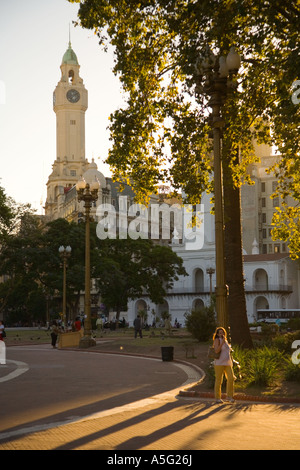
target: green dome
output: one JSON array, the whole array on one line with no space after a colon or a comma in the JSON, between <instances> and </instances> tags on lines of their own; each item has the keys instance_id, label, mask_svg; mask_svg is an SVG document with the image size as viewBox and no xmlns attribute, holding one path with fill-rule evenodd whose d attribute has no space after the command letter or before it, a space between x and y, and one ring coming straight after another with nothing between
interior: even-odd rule
<instances>
[{"instance_id":1,"label":"green dome","mask_svg":"<svg viewBox=\"0 0 300 470\"><path fill-rule=\"evenodd\" d=\"M62 62L62 64L66 64L79 65L78 62L77 57L75 53L71 47L71 43L69 41L69 46L63 57Z\"/></svg>"}]
</instances>

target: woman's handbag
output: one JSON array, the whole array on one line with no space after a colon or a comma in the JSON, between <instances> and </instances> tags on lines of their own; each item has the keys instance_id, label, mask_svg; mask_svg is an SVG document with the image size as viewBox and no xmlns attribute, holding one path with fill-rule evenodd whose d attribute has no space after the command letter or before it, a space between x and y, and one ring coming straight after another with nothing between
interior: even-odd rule
<instances>
[{"instance_id":1,"label":"woman's handbag","mask_svg":"<svg viewBox=\"0 0 300 470\"><path fill-rule=\"evenodd\" d=\"M214 346L210 346L212 347L209 347L208 354L208 358L211 359L219 359L220 355L221 355L221 351L217 353L215 351Z\"/></svg>"}]
</instances>

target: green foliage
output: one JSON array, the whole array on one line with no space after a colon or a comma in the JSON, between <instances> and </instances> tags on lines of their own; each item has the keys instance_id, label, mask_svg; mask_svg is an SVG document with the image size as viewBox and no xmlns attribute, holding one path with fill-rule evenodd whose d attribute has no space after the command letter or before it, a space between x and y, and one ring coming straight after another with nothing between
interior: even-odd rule
<instances>
[{"instance_id":1,"label":"green foliage","mask_svg":"<svg viewBox=\"0 0 300 470\"><path fill-rule=\"evenodd\" d=\"M260 324L261 328L261 333L264 340L264 343L269 345L271 344L273 340L279 332L279 327L277 324L273 323L269 324L270 323L262 323Z\"/></svg>"},{"instance_id":2,"label":"green foliage","mask_svg":"<svg viewBox=\"0 0 300 470\"><path fill-rule=\"evenodd\" d=\"M292 318L291 320L290 318L286 325L287 328L294 331L296 330L300 330L300 318Z\"/></svg>"},{"instance_id":3,"label":"green foliage","mask_svg":"<svg viewBox=\"0 0 300 470\"><path fill-rule=\"evenodd\" d=\"M239 363L241 369L245 374L246 369L247 357L249 353L248 349L245 349L234 344L232 354L233 359Z\"/></svg>"},{"instance_id":4,"label":"green foliage","mask_svg":"<svg viewBox=\"0 0 300 470\"><path fill-rule=\"evenodd\" d=\"M7 229L10 225L13 217L13 213L12 208L11 208L9 203L9 199L6 195L4 190L1 186L0 189L0 234L3 234Z\"/></svg>"},{"instance_id":5,"label":"green foliage","mask_svg":"<svg viewBox=\"0 0 300 470\"><path fill-rule=\"evenodd\" d=\"M286 362L284 374L285 380L295 382L300 382L300 365L298 364L294 364L291 360L290 358L286 358L285 361Z\"/></svg>"},{"instance_id":6,"label":"green foliage","mask_svg":"<svg viewBox=\"0 0 300 470\"><path fill-rule=\"evenodd\" d=\"M241 374L243 379L243 383L250 385L254 385L266 387L272 385L276 378L279 370L283 367L284 361L283 353L275 347L269 347L266 346L248 350L237 347L234 347L233 357L240 363Z\"/></svg>"},{"instance_id":7,"label":"green foliage","mask_svg":"<svg viewBox=\"0 0 300 470\"><path fill-rule=\"evenodd\" d=\"M291 332L280 335L273 339L272 342L273 346L283 353L287 354L291 354L292 348L292 343L296 340L300 340L300 329L299 331Z\"/></svg>"},{"instance_id":8,"label":"green foliage","mask_svg":"<svg viewBox=\"0 0 300 470\"><path fill-rule=\"evenodd\" d=\"M192 334L192 336L200 342L203 341L207 341L212 338L213 333L216 327L215 312L213 306L209 306L198 310L194 310L189 313L185 313L186 325L187 330Z\"/></svg>"},{"instance_id":9,"label":"green foliage","mask_svg":"<svg viewBox=\"0 0 300 470\"><path fill-rule=\"evenodd\" d=\"M249 385L268 386L272 385L275 379L277 371L277 365L275 360L268 357L259 354L256 358L251 358L248 362L247 374L247 378Z\"/></svg>"}]
</instances>

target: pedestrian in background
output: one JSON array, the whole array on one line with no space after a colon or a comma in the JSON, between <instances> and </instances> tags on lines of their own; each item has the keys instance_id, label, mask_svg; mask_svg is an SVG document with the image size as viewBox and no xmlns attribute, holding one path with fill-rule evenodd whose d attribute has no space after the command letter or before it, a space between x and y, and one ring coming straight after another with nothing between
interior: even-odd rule
<instances>
[{"instance_id":1,"label":"pedestrian in background","mask_svg":"<svg viewBox=\"0 0 300 470\"><path fill-rule=\"evenodd\" d=\"M225 374L227 381L226 390L227 394L227 398L230 402L234 402L233 396L234 392L234 382L233 365L231 355L231 346L228 344L226 331L223 327L218 327L213 337L214 343L213 342L214 349L216 354L220 353L220 356L214 360L215 378L215 388L214 386L215 397L218 403L222 403L223 401L221 398L221 390L223 379Z\"/></svg>"},{"instance_id":2,"label":"pedestrian in background","mask_svg":"<svg viewBox=\"0 0 300 470\"><path fill-rule=\"evenodd\" d=\"M56 321L53 321L52 327L51 330L51 344L53 348L56 348L56 344L59 332L59 329L57 325Z\"/></svg>"},{"instance_id":3,"label":"pedestrian in background","mask_svg":"<svg viewBox=\"0 0 300 470\"><path fill-rule=\"evenodd\" d=\"M99 317L96 322L97 330L102 331L103 327L103 321L101 317Z\"/></svg>"},{"instance_id":4,"label":"pedestrian in background","mask_svg":"<svg viewBox=\"0 0 300 470\"><path fill-rule=\"evenodd\" d=\"M5 328L3 323L0 319L0 340L3 341L5 340L3 338L6 336L4 328Z\"/></svg>"},{"instance_id":5,"label":"pedestrian in background","mask_svg":"<svg viewBox=\"0 0 300 470\"><path fill-rule=\"evenodd\" d=\"M138 333L141 339L142 337L142 322L140 316L141 315L137 315L137 316L134 321L135 337L136 339Z\"/></svg>"},{"instance_id":6,"label":"pedestrian in background","mask_svg":"<svg viewBox=\"0 0 300 470\"><path fill-rule=\"evenodd\" d=\"M80 331L82 327L81 321L79 317L77 317L75 322L74 323L75 329L76 331Z\"/></svg>"}]
</instances>

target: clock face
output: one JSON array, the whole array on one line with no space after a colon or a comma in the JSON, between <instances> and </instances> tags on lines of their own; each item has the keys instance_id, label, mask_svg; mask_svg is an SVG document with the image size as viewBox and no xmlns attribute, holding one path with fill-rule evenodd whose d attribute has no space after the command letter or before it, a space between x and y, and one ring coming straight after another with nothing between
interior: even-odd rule
<instances>
[{"instance_id":1,"label":"clock face","mask_svg":"<svg viewBox=\"0 0 300 470\"><path fill-rule=\"evenodd\" d=\"M75 103L79 101L80 97L80 93L76 90L74 89L72 89L68 91L66 97L67 95L67 99L72 103Z\"/></svg>"}]
</instances>

